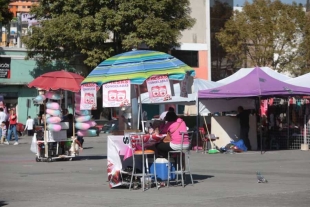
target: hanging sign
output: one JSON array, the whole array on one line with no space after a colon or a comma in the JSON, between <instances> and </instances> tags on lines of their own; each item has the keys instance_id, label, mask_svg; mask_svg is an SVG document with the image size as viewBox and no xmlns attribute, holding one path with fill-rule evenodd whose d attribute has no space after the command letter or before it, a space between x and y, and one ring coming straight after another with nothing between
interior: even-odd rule
<instances>
[{"instance_id":1,"label":"hanging sign","mask_svg":"<svg viewBox=\"0 0 310 207\"><path fill-rule=\"evenodd\" d=\"M96 110L97 108L97 96L96 98L97 90L97 85L95 84L85 84L81 86L81 93L80 106L80 110Z\"/></svg>"},{"instance_id":2,"label":"hanging sign","mask_svg":"<svg viewBox=\"0 0 310 207\"><path fill-rule=\"evenodd\" d=\"M181 89L180 93L180 97L184 97L187 98L188 96L187 86L188 84L188 77L189 77L187 73L182 81L181 80L180 87L180 91Z\"/></svg>"},{"instance_id":3,"label":"hanging sign","mask_svg":"<svg viewBox=\"0 0 310 207\"><path fill-rule=\"evenodd\" d=\"M149 78L146 81L148 91L150 100L153 103L157 103L169 100L171 100L171 90L170 83L168 77L169 76L153 76Z\"/></svg>"},{"instance_id":4,"label":"hanging sign","mask_svg":"<svg viewBox=\"0 0 310 207\"><path fill-rule=\"evenodd\" d=\"M3 78L10 79L11 67L11 58L9 57L0 57L0 78Z\"/></svg>"},{"instance_id":5,"label":"hanging sign","mask_svg":"<svg viewBox=\"0 0 310 207\"><path fill-rule=\"evenodd\" d=\"M106 84L103 84L102 89L102 96L103 100L102 105L104 107L118 107L129 106L131 105L130 101L131 97L130 98L131 93L130 80L124 80L120 81L110 82Z\"/></svg>"}]
</instances>

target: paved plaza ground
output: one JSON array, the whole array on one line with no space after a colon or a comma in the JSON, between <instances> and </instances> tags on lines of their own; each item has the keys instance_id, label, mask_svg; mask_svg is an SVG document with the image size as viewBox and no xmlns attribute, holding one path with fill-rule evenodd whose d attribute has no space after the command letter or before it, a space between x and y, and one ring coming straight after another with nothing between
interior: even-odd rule
<instances>
[{"instance_id":1,"label":"paved plaza ground","mask_svg":"<svg viewBox=\"0 0 310 207\"><path fill-rule=\"evenodd\" d=\"M271 151L262 155L258 152L248 152L240 154L220 154L212 155L193 152L191 156L191 166L195 181L195 186L188 185L184 189L180 186L160 189L151 189L147 191L122 189L110 189L107 182L106 167L107 146L106 135L100 135L100 137L90 138L85 138L85 149L82 153L79 160L73 161L61 161L50 163L35 163L35 155L30 152L31 137L23 137L18 146L0 146L0 206L17 207L89 207L130 206L134 207L147 206L195 207L204 206L216 207L233 206L244 207L248 206L257 207L294 207L310 207L310 152L296 150L292 151ZM264 184L257 184L256 171L260 171L270 183Z\"/></svg>"}]
</instances>

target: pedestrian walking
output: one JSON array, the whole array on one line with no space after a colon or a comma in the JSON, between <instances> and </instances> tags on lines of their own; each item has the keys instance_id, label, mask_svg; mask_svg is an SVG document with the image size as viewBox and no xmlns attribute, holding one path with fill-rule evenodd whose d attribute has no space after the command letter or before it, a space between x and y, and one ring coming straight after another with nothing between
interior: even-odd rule
<instances>
[{"instance_id":1,"label":"pedestrian walking","mask_svg":"<svg viewBox=\"0 0 310 207\"><path fill-rule=\"evenodd\" d=\"M18 142L17 125L17 115L16 115L14 110L12 110L10 111L9 120L9 124L7 140L4 144L9 145L9 143L11 139L12 133L13 133L15 138L15 142L14 145L18 145L19 144Z\"/></svg>"},{"instance_id":2,"label":"pedestrian walking","mask_svg":"<svg viewBox=\"0 0 310 207\"><path fill-rule=\"evenodd\" d=\"M0 123L1 125L4 121L6 124L7 118L7 117L6 113L5 113L3 108L0 108ZM2 130L0 130L0 139L2 136Z\"/></svg>"},{"instance_id":3,"label":"pedestrian walking","mask_svg":"<svg viewBox=\"0 0 310 207\"><path fill-rule=\"evenodd\" d=\"M1 134L0 139L1 137L0 144L1 145L5 144L4 143L4 139L5 141L7 131L6 122L4 121L2 122L1 123L0 128Z\"/></svg>"},{"instance_id":4,"label":"pedestrian walking","mask_svg":"<svg viewBox=\"0 0 310 207\"><path fill-rule=\"evenodd\" d=\"M25 125L25 130L27 130L27 135L29 136L33 136L33 134L34 120L30 117L32 116L28 116L28 118Z\"/></svg>"}]
</instances>

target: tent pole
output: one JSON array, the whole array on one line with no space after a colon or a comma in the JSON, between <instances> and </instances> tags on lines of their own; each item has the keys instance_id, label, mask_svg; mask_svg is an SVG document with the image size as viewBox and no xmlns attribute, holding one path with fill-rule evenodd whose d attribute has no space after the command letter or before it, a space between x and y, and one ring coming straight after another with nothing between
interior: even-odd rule
<instances>
[{"instance_id":1,"label":"tent pole","mask_svg":"<svg viewBox=\"0 0 310 207\"><path fill-rule=\"evenodd\" d=\"M305 113L304 116L304 132L303 130L304 137L303 135L304 141L304 145L307 145L307 134L306 136L307 131L306 126L307 128L307 120L306 119L307 115Z\"/></svg>"},{"instance_id":2,"label":"tent pole","mask_svg":"<svg viewBox=\"0 0 310 207\"><path fill-rule=\"evenodd\" d=\"M307 145L307 134L306 136L307 132L307 116L305 112L304 117L304 129L303 133L304 135L303 136L304 140L304 144ZM306 103L307 101L308 100L304 99L304 103L303 106L306 107Z\"/></svg>"},{"instance_id":3,"label":"tent pole","mask_svg":"<svg viewBox=\"0 0 310 207\"><path fill-rule=\"evenodd\" d=\"M259 102L258 107L260 119L260 142L261 154L263 154L263 139L262 132L263 134L262 125L262 116L260 108L261 101L261 97L259 95Z\"/></svg>"},{"instance_id":4,"label":"tent pole","mask_svg":"<svg viewBox=\"0 0 310 207\"><path fill-rule=\"evenodd\" d=\"M288 97L287 100L287 115L286 113L287 121L287 149L289 149L289 144L290 130L290 116L289 112L291 111L289 111L290 105L290 100L289 102L290 97Z\"/></svg>"},{"instance_id":5,"label":"tent pole","mask_svg":"<svg viewBox=\"0 0 310 207\"><path fill-rule=\"evenodd\" d=\"M198 152L198 147L199 133L199 127L200 125L199 120L200 122L199 117L200 119L199 114L200 116L199 109L199 97L197 100L197 112L196 123L197 125L196 138L197 143L195 144L197 145L196 148L196 152Z\"/></svg>"}]
</instances>

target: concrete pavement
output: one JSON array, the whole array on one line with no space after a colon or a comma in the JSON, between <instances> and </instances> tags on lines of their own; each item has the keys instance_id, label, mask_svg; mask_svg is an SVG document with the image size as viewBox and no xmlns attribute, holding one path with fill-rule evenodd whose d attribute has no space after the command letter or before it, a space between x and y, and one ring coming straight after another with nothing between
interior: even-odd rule
<instances>
[{"instance_id":1,"label":"concrete pavement","mask_svg":"<svg viewBox=\"0 0 310 207\"><path fill-rule=\"evenodd\" d=\"M121 206L132 206L136 207L143 206L175 206L179 207L196 206L210 206L214 207L233 206L243 207L248 206L258 207L265 206L275 207L292 206L306 207L310 206L310 152L298 151L271 151L262 155L258 152L250 152L238 154L221 154L211 155L192 152L191 157L192 172L196 182L194 186L189 185L184 188L180 186L160 189L151 189L147 191L122 189L109 189L107 181L106 168L106 134L99 137L85 138L85 149L81 155L80 160L74 161L61 161L50 163L35 163L35 155L30 152L31 137L25 137L20 140L20 145L0 146L0 206L25 207L43 207L70 206L74 207ZM261 172L270 183L264 184L258 184L256 178L256 171Z\"/></svg>"}]
</instances>

